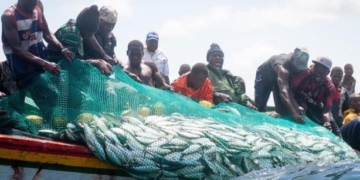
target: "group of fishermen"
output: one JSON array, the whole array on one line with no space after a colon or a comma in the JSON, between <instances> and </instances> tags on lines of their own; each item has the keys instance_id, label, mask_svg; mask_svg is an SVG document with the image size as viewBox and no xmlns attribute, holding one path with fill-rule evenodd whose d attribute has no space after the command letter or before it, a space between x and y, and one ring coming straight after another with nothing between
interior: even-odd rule
<instances>
[{"instance_id":1,"label":"group of fishermen","mask_svg":"<svg viewBox=\"0 0 360 180\"><path fill-rule=\"evenodd\" d=\"M114 66L120 66L127 75L138 82L161 89L170 90L199 101L207 101L212 104L218 104L224 102L234 102L261 112L266 112L267 102L272 91L274 98L276 113L272 116L282 116L291 115L294 120L299 123L305 123L304 114L315 122L333 131L337 135L346 138L353 135L346 134L355 127L360 129L360 125L353 125L356 121L350 121L360 115L360 94L355 93L355 85L356 81L353 77L353 68L351 64L345 64L344 71L339 67L332 67L332 61L327 57L318 57L309 68L308 66L309 54L306 48L297 48L291 53L272 56L257 68L255 83L255 97L253 101L246 93L245 81L240 77L233 75L230 71L223 69L224 53L218 44L213 43L206 55L207 64L197 63L192 67L186 64L181 66L179 72L180 77L170 83L168 59L163 51L158 48L159 38L157 32L151 32L146 35L146 48L141 41L133 40L128 44L127 53L129 62L123 64L117 57L114 50L117 44L116 39L112 31L116 24L118 15L114 7L106 6L99 8L95 5L84 8L75 19L71 19L54 33L50 32L44 13L44 8L40 0L19 0L16 4L5 10L1 18L2 22L2 33L3 49L7 60L1 64L1 85L2 97L24 89L20 102L24 102L26 92L30 93L35 102L51 98L53 90L40 75L46 71L55 74L59 74L61 70L59 64L60 60L66 59L70 62L75 59L80 59L84 62L92 65L105 75L112 74ZM52 112L46 107L38 107L43 110L44 118L50 118ZM12 106L21 112L22 104L17 103ZM36 88L28 88L33 82L37 82ZM40 89L49 93L33 93ZM344 125L344 133L338 128ZM43 40L49 45L45 47ZM360 146L360 140L355 142ZM331 79L326 76L330 75Z\"/></svg>"}]
</instances>

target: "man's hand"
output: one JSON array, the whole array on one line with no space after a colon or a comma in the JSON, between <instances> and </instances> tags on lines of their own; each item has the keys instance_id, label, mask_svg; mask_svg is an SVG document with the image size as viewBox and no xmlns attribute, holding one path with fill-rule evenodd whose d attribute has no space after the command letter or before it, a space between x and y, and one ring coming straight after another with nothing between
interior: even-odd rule
<instances>
[{"instance_id":1,"label":"man's hand","mask_svg":"<svg viewBox=\"0 0 360 180\"><path fill-rule=\"evenodd\" d=\"M61 69L60 68L57 64L52 62L44 61L43 68L47 71L53 74L59 74Z\"/></svg>"},{"instance_id":2,"label":"man's hand","mask_svg":"<svg viewBox=\"0 0 360 180\"><path fill-rule=\"evenodd\" d=\"M297 114L300 115L305 115L305 111L303 107L299 106L298 106L296 110L297 110ZM294 119L295 119L295 118L294 117Z\"/></svg>"},{"instance_id":3,"label":"man's hand","mask_svg":"<svg viewBox=\"0 0 360 180\"><path fill-rule=\"evenodd\" d=\"M331 123L329 122L325 122L323 125L323 126L331 131L332 129Z\"/></svg>"},{"instance_id":4,"label":"man's hand","mask_svg":"<svg viewBox=\"0 0 360 180\"><path fill-rule=\"evenodd\" d=\"M113 70L111 64L108 63L102 60L97 60L98 62L97 61L96 66L100 71L100 72L108 76L112 74Z\"/></svg>"},{"instance_id":5,"label":"man's hand","mask_svg":"<svg viewBox=\"0 0 360 180\"><path fill-rule=\"evenodd\" d=\"M71 62L75 57L75 53L74 53L67 48L64 48L62 51L62 53L67 60Z\"/></svg>"},{"instance_id":6,"label":"man's hand","mask_svg":"<svg viewBox=\"0 0 360 180\"><path fill-rule=\"evenodd\" d=\"M246 106L249 107L249 108L257 111L258 109L254 104L253 105L249 99L246 103Z\"/></svg>"},{"instance_id":7,"label":"man's hand","mask_svg":"<svg viewBox=\"0 0 360 180\"><path fill-rule=\"evenodd\" d=\"M106 62L112 65L120 64L119 63L119 61L118 60L113 58L106 54L105 55L103 58Z\"/></svg>"},{"instance_id":8,"label":"man's hand","mask_svg":"<svg viewBox=\"0 0 360 180\"><path fill-rule=\"evenodd\" d=\"M142 81L137 75L125 70L123 71L131 78L136 81L140 83L142 83Z\"/></svg>"},{"instance_id":9,"label":"man's hand","mask_svg":"<svg viewBox=\"0 0 360 180\"><path fill-rule=\"evenodd\" d=\"M295 121L296 122L301 124L305 124L305 121L303 117L301 117L303 116L297 113L293 114L292 116Z\"/></svg>"},{"instance_id":10,"label":"man's hand","mask_svg":"<svg viewBox=\"0 0 360 180\"><path fill-rule=\"evenodd\" d=\"M5 93L0 91L0 98L5 97L6 97L6 94Z\"/></svg>"},{"instance_id":11,"label":"man's hand","mask_svg":"<svg viewBox=\"0 0 360 180\"><path fill-rule=\"evenodd\" d=\"M220 99L221 101L226 102L231 102L232 100L232 99L229 95L222 93L217 92L213 95L216 97Z\"/></svg>"},{"instance_id":12,"label":"man's hand","mask_svg":"<svg viewBox=\"0 0 360 180\"><path fill-rule=\"evenodd\" d=\"M165 83L164 82L164 87L163 85L162 89L174 92L174 91L173 87Z\"/></svg>"}]
</instances>

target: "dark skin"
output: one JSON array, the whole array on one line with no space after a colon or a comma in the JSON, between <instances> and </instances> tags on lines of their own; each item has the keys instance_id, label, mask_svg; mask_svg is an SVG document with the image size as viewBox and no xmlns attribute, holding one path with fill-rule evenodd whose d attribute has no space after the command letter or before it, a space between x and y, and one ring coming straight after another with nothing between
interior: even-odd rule
<instances>
[{"instance_id":1,"label":"dark skin","mask_svg":"<svg viewBox=\"0 0 360 180\"><path fill-rule=\"evenodd\" d=\"M1 18L2 21L3 31L8 41L10 46L15 54L19 56L28 63L36 64L42 67L47 71L54 74L60 74L60 67L56 64L36 56L21 47L17 29L13 22L13 18L10 12L4 12ZM50 31L49 29L44 14L43 17L43 22L44 26L43 35L46 42L55 46L59 48L59 49L63 49L63 54L68 60L72 60L75 55L70 51L64 48L62 45ZM17 7L21 10L27 13L32 14L33 11L38 2L37 0L18 0ZM43 11L43 8L42 4L39 0L39 5Z\"/></svg>"},{"instance_id":2,"label":"dark skin","mask_svg":"<svg viewBox=\"0 0 360 180\"><path fill-rule=\"evenodd\" d=\"M182 65L181 65L178 74L179 72L179 76L181 76L186 73L190 71L191 69L191 68L188 64L184 64Z\"/></svg>"},{"instance_id":3,"label":"dark skin","mask_svg":"<svg viewBox=\"0 0 360 180\"><path fill-rule=\"evenodd\" d=\"M353 82L352 76L354 71L353 68L354 67L350 64L346 64L344 67L344 71L345 75L343 81L343 85L346 86L351 86L351 85Z\"/></svg>"},{"instance_id":4,"label":"dark skin","mask_svg":"<svg viewBox=\"0 0 360 180\"><path fill-rule=\"evenodd\" d=\"M341 72L332 72L330 76L333 83L335 87L339 87L340 85L340 83L343 77L343 73Z\"/></svg>"},{"instance_id":5,"label":"dark skin","mask_svg":"<svg viewBox=\"0 0 360 180\"><path fill-rule=\"evenodd\" d=\"M303 116L304 114L305 116L305 111L302 107L297 104L291 92L290 93L290 88L288 80L290 76L290 72L281 65L275 65L274 69L278 76L277 83L280 90L280 95L281 99L285 106L290 112L296 123L297 122L303 124L305 123ZM292 70L299 72L295 67L293 63L291 63L291 66Z\"/></svg>"},{"instance_id":6,"label":"dark skin","mask_svg":"<svg viewBox=\"0 0 360 180\"><path fill-rule=\"evenodd\" d=\"M156 40L148 40L146 41L147 49L148 51L154 53L158 48L158 41ZM164 78L166 84L170 84L170 80L169 77L163 74L162 75Z\"/></svg>"},{"instance_id":7,"label":"dark skin","mask_svg":"<svg viewBox=\"0 0 360 180\"><path fill-rule=\"evenodd\" d=\"M317 63L315 63L314 68L314 75L315 81L319 84L323 83L326 79L327 76L330 72L331 71L324 66ZM330 121L331 121L332 117L331 113L330 112L331 107L327 106L328 107L324 107L322 111L320 120L323 122L323 126L331 130L332 129ZM305 111L307 110L307 105L304 103L301 104Z\"/></svg>"},{"instance_id":8,"label":"dark skin","mask_svg":"<svg viewBox=\"0 0 360 180\"><path fill-rule=\"evenodd\" d=\"M111 23L101 20L100 21L98 32L99 32L101 36L105 37L109 37L116 24L115 23ZM101 68L103 73L107 75L109 75L108 73L112 74L112 68L109 68L108 63L111 63L111 65L119 65L122 69L123 67L123 65L122 65L120 60L118 60L114 53L114 55L115 56L111 57L114 61L115 62L109 61L111 62L107 61L107 63L103 64L97 64L97 66L99 69ZM142 82L139 77L136 76L136 75L124 70L124 71L127 75L133 79L138 82ZM96 37L92 34L89 34L86 36L91 38L91 36ZM96 45L93 41L93 46L97 47L96 46ZM102 67L100 67L100 65L104 66ZM100 48L102 49L101 46ZM97 63L99 62L94 62ZM95 39L96 41L96 38ZM104 52L105 54L105 51Z\"/></svg>"},{"instance_id":9,"label":"dark skin","mask_svg":"<svg viewBox=\"0 0 360 180\"><path fill-rule=\"evenodd\" d=\"M224 55L222 53L218 52L214 52L210 54L208 61L209 64L214 67L218 69L222 69L223 64L224 60ZM223 93L215 92L214 95L214 97L220 98L222 101L227 102L231 102L232 100L232 98L228 95Z\"/></svg>"},{"instance_id":10,"label":"dark skin","mask_svg":"<svg viewBox=\"0 0 360 180\"><path fill-rule=\"evenodd\" d=\"M352 96L351 94L349 100L351 101L349 102L350 108L355 110L355 112L360 112L360 93L353 93Z\"/></svg>"},{"instance_id":11,"label":"dark skin","mask_svg":"<svg viewBox=\"0 0 360 180\"><path fill-rule=\"evenodd\" d=\"M218 69L222 69L224 61L224 57L223 53L219 52L214 52L212 53L211 53L208 60L207 60L210 65ZM215 97L219 98L223 101L225 102L229 102L233 101L231 97L229 95L222 93L216 92L212 95ZM252 109L257 110L257 108L251 101L247 101L246 106Z\"/></svg>"},{"instance_id":12,"label":"dark skin","mask_svg":"<svg viewBox=\"0 0 360 180\"><path fill-rule=\"evenodd\" d=\"M157 71L153 71L155 64L150 64L150 66L141 62L142 60L143 53L143 49L140 47L130 47L130 48L127 52L129 59L129 64L124 67L125 70L138 76L144 84L151 86L153 86L157 83L162 89L165 86L160 75Z\"/></svg>"}]
</instances>

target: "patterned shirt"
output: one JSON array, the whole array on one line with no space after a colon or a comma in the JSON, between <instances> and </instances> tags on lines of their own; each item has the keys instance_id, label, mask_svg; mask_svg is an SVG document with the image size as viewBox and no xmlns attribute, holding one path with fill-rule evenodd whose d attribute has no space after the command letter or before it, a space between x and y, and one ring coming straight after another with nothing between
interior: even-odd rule
<instances>
[{"instance_id":1,"label":"patterned shirt","mask_svg":"<svg viewBox=\"0 0 360 180\"><path fill-rule=\"evenodd\" d=\"M148 51L147 48L144 48L144 55L142 59L144 61L153 61L156 65L159 71L162 76L169 76L169 70L168 59L164 52L162 50L158 49L153 53Z\"/></svg>"},{"instance_id":2,"label":"patterned shirt","mask_svg":"<svg viewBox=\"0 0 360 180\"><path fill-rule=\"evenodd\" d=\"M55 33L55 37L60 41L63 46L76 54L76 58L83 59L84 54L83 47L83 38L81 37L79 29L76 26L75 20L71 19L67 22L67 23L59 28ZM48 47L48 53L49 59L50 61L58 63L60 60L64 58L62 53L60 49L49 44Z\"/></svg>"},{"instance_id":3,"label":"patterned shirt","mask_svg":"<svg viewBox=\"0 0 360 180\"><path fill-rule=\"evenodd\" d=\"M13 16L14 24L17 29L19 39L21 48L28 51L34 55L39 57L46 60L45 47L43 41L43 31L44 27L43 22L43 16L40 6L36 5L31 15L20 10L16 4L5 10L5 12L9 12ZM3 30L2 33L3 50L4 52L14 77L20 84L25 86L29 83L32 78L44 72L44 70L41 66L24 61L23 58L15 54L9 45Z\"/></svg>"},{"instance_id":4,"label":"patterned shirt","mask_svg":"<svg viewBox=\"0 0 360 180\"><path fill-rule=\"evenodd\" d=\"M331 107L335 96L336 96L336 90L333 84L329 78L326 78L325 82L318 84L316 82L314 73L314 69L307 69L292 79L291 84L293 90L294 88L294 95L295 99L300 100L307 103L307 104L320 109L324 109L326 107Z\"/></svg>"}]
</instances>

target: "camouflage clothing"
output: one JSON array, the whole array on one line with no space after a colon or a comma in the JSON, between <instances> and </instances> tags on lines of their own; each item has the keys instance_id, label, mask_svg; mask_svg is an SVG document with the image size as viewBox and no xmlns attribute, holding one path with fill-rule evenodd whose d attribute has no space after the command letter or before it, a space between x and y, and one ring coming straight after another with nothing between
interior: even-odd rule
<instances>
[{"instance_id":1,"label":"camouflage clothing","mask_svg":"<svg viewBox=\"0 0 360 180\"><path fill-rule=\"evenodd\" d=\"M249 100L249 96L245 95L245 91L244 87L242 87L240 82L241 78L232 75L228 70L224 70L215 68L210 65L207 65L209 72L209 78L211 81L213 86L213 90L214 94L216 92L223 93L228 95L232 98L234 102L244 105L246 105L246 100ZM217 104L221 102L220 100L214 97L214 103Z\"/></svg>"}]
</instances>

